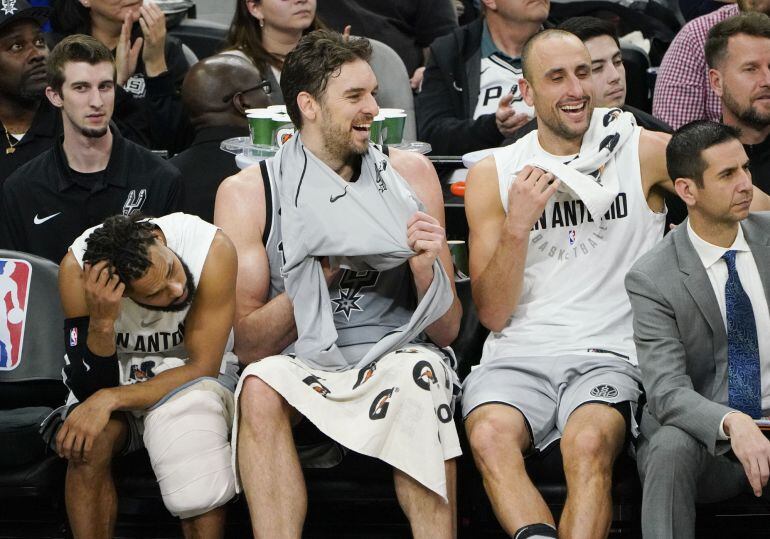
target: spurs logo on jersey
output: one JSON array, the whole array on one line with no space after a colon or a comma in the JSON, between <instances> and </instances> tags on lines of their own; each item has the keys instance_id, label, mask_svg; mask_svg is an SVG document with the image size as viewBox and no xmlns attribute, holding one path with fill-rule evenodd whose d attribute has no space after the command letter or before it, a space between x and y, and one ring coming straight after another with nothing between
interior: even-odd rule
<instances>
[{"instance_id":1,"label":"spurs logo on jersey","mask_svg":"<svg viewBox=\"0 0 770 539\"><path fill-rule=\"evenodd\" d=\"M364 298L363 289L374 287L378 280L380 273L375 271L356 272L349 270L345 270L340 280L337 298L331 298L334 310L334 314L342 313L349 322L353 311L358 311L362 312L363 308L359 306L358 302Z\"/></svg>"},{"instance_id":2,"label":"spurs logo on jersey","mask_svg":"<svg viewBox=\"0 0 770 539\"><path fill-rule=\"evenodd\" d=\"M140 211L147 197L147 190L145 189L136 190L132 189L129 193L123 207L122 214L127 216Z\"/></svg>"},{"instance_id":3,"label":"spurs logo on jersey","mask_svg":"<svg viewBox=\"0 0 770 539\"><path fill-rule=\"evenodd\" d=\"M509 91L513 96L510 106L518 113L525 113L531 116L535 113L524 101L519 89L518 82L523 75L519 59L510 59L498 53L494 53L488 57L481 60L480 80L478 100L474 112L474 120L483 114L494 114L500 101Z\"/></svg>"}]
</instances>

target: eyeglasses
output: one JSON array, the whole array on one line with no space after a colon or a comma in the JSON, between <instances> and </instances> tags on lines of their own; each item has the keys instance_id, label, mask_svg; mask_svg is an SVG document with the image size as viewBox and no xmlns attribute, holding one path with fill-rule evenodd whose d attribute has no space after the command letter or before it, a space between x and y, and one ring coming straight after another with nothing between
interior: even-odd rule
<instances>
[{"instance_id":1,"label":"eyeglasses","mask_svg":"<svg viewBox=\"0 0 770 539\"><path fill-rule=\"evenodd\" d=\"M235 96L240 94L244 94L257 89L261 89L266 95L270 95L272 92L272 86L269 80L265 79L254 86L247 89L235 92L223 98L222 101L224 103L231 101Z\"/></svg>"}]
</instances>

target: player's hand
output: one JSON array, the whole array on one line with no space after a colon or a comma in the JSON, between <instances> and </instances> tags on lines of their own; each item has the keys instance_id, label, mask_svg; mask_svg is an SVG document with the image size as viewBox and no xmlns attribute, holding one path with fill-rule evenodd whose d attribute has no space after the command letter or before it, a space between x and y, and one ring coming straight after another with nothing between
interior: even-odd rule
<instances>
[{"instance_id":1,"label":"player's hand","mask_svg":"<svg viewBox=\"0 0 770 539\"><path fill-rule=\"evenodd\" d=\"M139 21L144 37L145 45L142 54L143 59L147 76L154 77L159 75L167 71L167 66L165 58L166 30L165 16L161 9L153 1L147 1L139 10Z\"/></svg>"},{"instance_id":2,"label":"player's hand","mask_svg":"<svg viewBox=\"0 0 770 539\"><path fill-rule=\"evenodd\" d=\"M113 409L111 394L106 390L100 390L72 410L59 430L56 437L56 451L59 456L77 463L89 463L94 442L106 427Z\"/></svg>"},{"instance_id":3,"label":"player's hand","mask_svg":"<svg viewBox=\"0 0 770 539\"><path fill-rule=\"evenodd\" d=\"M342 270L338 267L333 269L330 265L329 258L327 257L322 257L320 260L327 286L330 286Z\"/></svg>"},{"instance_id":4,"label":"player's hand","mask_svg":"<svg viewBox=\"0 0 770 539\"><path fill-rule=\"evenodd\" d=\"M83 274L85 297L91 322L104 322L111 325L119 316L122 297L126 286L120 281L119 277L110 267L108 261L101 261L93 265L85 263Z\"/></svg>"},{"instance_id":5,"label":"player's hand","mask_svg":"<svg viewBox=\"0 0 770 539\"><path fill-rule=\"evenodd\" d=\"M541 216L548 201L556 192L560 182L553 175L538 168L527 165L519 172L509 188L508 195L508 209L505 224L506 230L512 235L519 237L526 237L534 224Z\"/></svg>"},{"instance_id":6,"label":"player's hand","mask_svg":"<svg viewBox=\"0 0 770 539\"><path fill-rule=\"evenodd\" d=\"M409 259L410 267L414 276L430 271L432 276L432 265L439 255L446 241L444 228L440 224L437 219L426 213L418 211L410 218L407 224L407 245L417 254Z\"/></svg>"},{"instance_id":7,"label":"player's hand","mask_svg":"<svg viewBox=\"0 0 770 539\"><path fill-rule=\"evenodd\" d=\"M501 134L505 137L511 137L520 128L530 121L530 117L526 114L522 113L517 113L511 105L513 98L513 93L509 93L501 98L495 113L496 125Z\"/></svg>"},{"instance_id":8,"label":"player's hand","mask_svg":"<svg viewBox=\"0 0 770 539\"><path fill-rule=\"evenodd\" d=\"M770 474L770 442L759 429L752 418L742 413L731 413L725 416L724 425L725 432L730 436L730 442L734 453L743 466L745 473L756 497L761 496L763 488L767 485Z\"/></svg>"},{"instance_id":9,"label":"player's hand","mask_svg":"<svg viewBox=\"0 0 770 539\"><path fill-rule=\"evenodd\" d=\"M139 17L138 12L129 12L124 18L115 55L116 69L116 81L118 85L124 86L129 78L135 73L139 54L143 43L143 38L137 38L132 45L131 40L131 30L134 23Z\"/></svg>"},{"instance_id":10,"label":"player's hand","mask_svg":"<svg viewBox=\"0 0 770 539\"><path fill-rule=\"evenodd\" d=\"M348 43L350 39L351 32L352 26L350 25L346 25L343 30L342 34L342 38L345 43Z\"/></svg>"}]
</instances>

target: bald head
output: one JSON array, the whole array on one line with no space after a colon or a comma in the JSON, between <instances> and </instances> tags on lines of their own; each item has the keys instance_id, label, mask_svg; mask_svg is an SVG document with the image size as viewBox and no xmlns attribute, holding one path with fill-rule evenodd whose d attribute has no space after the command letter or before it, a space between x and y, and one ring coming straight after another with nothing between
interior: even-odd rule
<instances>
[{"instance_id":1,"label":"bald head","mask_svg":"<svg viewBox=\"0 0 770 539\"><path fill-rule=\"evenodd\" d=\"M572 33L564 30L556 29L546 29L534 35L526 42L521 55L523 77L530 81L537 78L537 74L549 70L556 57L555 52L563 52L567 50L571 52L584 52L590 66L590 56L582 41Z\"/></svg>"},{"instance_id":2,"label":"bald head","mask_svg":"<svg viewBox=\"0 0 770 539\"><path fill-rule=\"evenodd\" d=\"M256 88L263 79L256 67L248 60L232 54L220 54L203 59L192 66L185 77L182 87L182 99L194 126L233 125L246 126L244 111L249 108L265 107L271 104L269 96L260 88Z\"/></svg>"}]
</instances>

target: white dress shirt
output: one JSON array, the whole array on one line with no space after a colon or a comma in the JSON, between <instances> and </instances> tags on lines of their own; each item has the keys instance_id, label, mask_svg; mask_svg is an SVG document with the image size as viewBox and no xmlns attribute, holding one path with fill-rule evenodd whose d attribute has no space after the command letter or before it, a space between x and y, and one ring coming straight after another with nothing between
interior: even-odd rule
<instances>
[{"instance_id":1,"label":"white dress shirt","mask_svg":"<svg viewBox=\"0 0 770 539\"><path fill-rule=\"evenodd\" d=\"M724 323L727 329L726 314L725 287L728 277L727 262L721 258L726 251L736 250L736 269L743 288L750 299L754 314L757 332L760 359L762 411L770 409L770 314L764 289L756 263L740 225L734 243L728 248L716 246L700 238L687 220L687 229L690 240L705 269L715 294ZM722 440L728 439L723 430L724 417L720 424L719 435Z\"/></svg>"}]
</instances>

